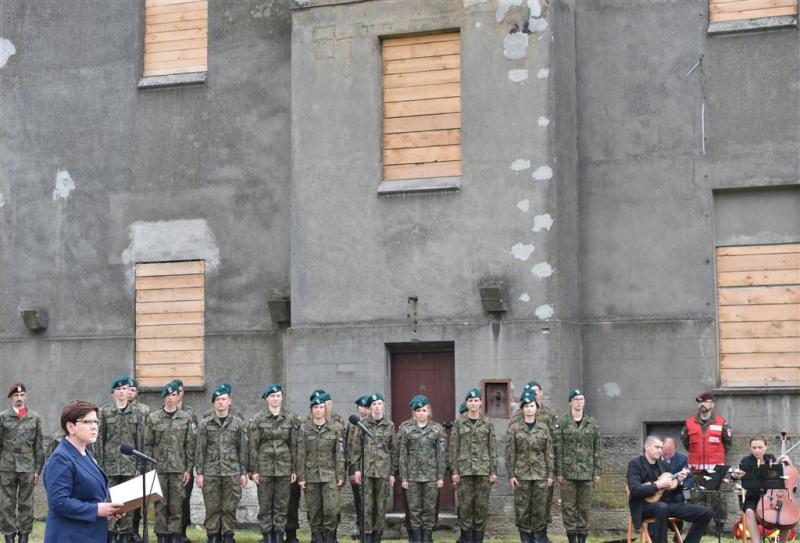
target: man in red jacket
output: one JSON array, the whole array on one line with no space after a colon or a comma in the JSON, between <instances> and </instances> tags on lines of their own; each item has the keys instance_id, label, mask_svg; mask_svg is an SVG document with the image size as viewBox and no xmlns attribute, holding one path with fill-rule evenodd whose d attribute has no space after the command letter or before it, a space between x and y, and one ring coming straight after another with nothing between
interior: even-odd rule
<instances>
[{"instance_id":1,"label":"man in red jacket","mask_svg":"<svg viewBox=\"0 0 800 543\"><path fill-rule=\"evenodd\" d=\"M697 396L698 414L688 417L681 432L681 439L689 454L688 463L692 469L696 469L713 471L716 465L725 465L725 456L732 443L732 433L729 424L722 416L714 414L714 398L712 392L705 392ZM690 495L690 503L708 506L713 512L716 527L715 531L717 536L721 535L724 523L727 516L727 505L724 495L718 490L705 490L699 482L691 488Z\"/></svg>"}]
</instances>

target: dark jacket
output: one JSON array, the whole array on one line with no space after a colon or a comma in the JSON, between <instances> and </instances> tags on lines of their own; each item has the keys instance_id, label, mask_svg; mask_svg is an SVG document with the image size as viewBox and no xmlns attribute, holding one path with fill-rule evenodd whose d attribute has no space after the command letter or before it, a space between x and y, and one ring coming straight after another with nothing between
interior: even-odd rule
<instances>
[{"instance_id":1,"label":"dark jacket","mask_svg":"<svg viewBox=\"0 0 800 543\"><path fill-rule=\"evenodd\" d=\"M642 454L640 456L631 460L628 464L626 478L628 487L630 492L629 497L629 507L632 521L635 529L639 529L641 525L643 508L645 503L644 499L656 493L657 489L654 483L656 479L651 476L648 468L649 464L646 458ZM664 461L659 459L656 463L658 467L658 473L670 472L669 466ZM661 501L670 501L670 495L674 492L682 492L682 487L680 483L676 491L666 492L662 496Z\"/></svg>"},{"instance_id":2,"label":"dark jacket","mask_svg":"<svg viewBox=\"0 0 800 543\"><path fill-rule=\"evenodd\" d=\"M63 439L48 460L44 477L44 485L47 493L48 509L44 543L105 543L107 539L108 522L106 518L97 517L97 503L106 501L108 496L108 480L90 452L83 456L67 439Z\"/></svg>"}]
</instances>

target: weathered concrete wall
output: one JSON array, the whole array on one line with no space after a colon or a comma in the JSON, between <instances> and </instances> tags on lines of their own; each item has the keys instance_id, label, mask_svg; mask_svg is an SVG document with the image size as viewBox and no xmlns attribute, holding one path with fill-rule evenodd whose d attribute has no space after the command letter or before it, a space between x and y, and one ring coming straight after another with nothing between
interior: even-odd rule
<instances>
[{"instance_id":1,"label":"weathered concrete wall","mask_svg":"<svg viewBox=\"0 0 800 543\"><path fill-rule=\"evenodd\" d=\"M94 1L29 3L0 1L0 36L16 49L0 70L0 195L0 351L3 362L0 383L23 379L29 384L32 406L45 416L47 427L54 429L61 403L78 396L107 402L107 384L115 373L133 370L133 266L136 261L205 258L207 265L206 312L206 381L229 380L248 414L263 382L281 378L284 364L282 331L271 323L266 301L289 292L290 11L283 0L212 3L210 7L208 81L205 85L144 91L137 89L142 60L143 3L135 1L107 3ZM17 310L38 305L50 311L48 331L34 336L24 328ZM205 408L209 397L204 391L189 399Z\"/></svg>"}]
</instances>

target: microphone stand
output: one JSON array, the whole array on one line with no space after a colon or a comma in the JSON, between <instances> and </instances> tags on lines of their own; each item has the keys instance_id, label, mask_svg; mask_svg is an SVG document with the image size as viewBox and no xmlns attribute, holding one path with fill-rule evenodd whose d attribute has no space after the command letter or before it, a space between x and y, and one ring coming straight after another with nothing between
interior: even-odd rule
<instances>
[{"instance_id":1,"label":"microphone stand","mask_svg":"<svg viewBox=\"0 0 800 543\"><path fill-rule=\"evenodd\" d=\"M365 531L366 521L366 488L365 465L365 449L366 433L360 430L360 460L361 482L361 523L360 530L361 534L360 543L366 543L367 539Z\"/></svg>"},{"instance_id":2,"label":"microphone stand","mask_svg":"<svg viewBox=\"0 0 800 543\"><path fill-rule=\"evenodd\" d=\"M148 525L147 512L149 503L146 485L146 460L142 458L138 458L142 476L142 499L143 499L141 511L143 531L142 537L143 539L143 543L148 543ZM154 473L154 477L157 477L157 473ZM155 462L153 462L154 466Z\"/></svg>"}]
</instances>

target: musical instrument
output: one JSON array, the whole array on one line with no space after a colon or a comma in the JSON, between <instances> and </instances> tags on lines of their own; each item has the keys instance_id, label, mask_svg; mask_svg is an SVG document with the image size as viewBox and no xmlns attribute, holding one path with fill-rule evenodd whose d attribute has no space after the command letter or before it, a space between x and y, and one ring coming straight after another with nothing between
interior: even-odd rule
<instances>
[{"instance_id":1,"label":"musical instrument","mask_svg":"<svg viewBox=\"0 0 800 543\"><path fill-rule=\"evenodd\" d=\"M756 517L759 523L768 528L793 528L800 518L800 505L794 495L797 489L798 481L798 469L790 464L785 463L783 467L784 489L766 490L755 510ZM787 431L781 431L781 450L780 457L784 457L787 453L800 443L796 444L786 451Z\"/></svg>"},{"instance_id":2,"label":"musical instrument","mask_svg":"<svg viewBox=\"0 0 800 543\"><path fill-rule=\"evenodd\" d=\"M657 490L655 494L645 497L644 500L647 503L654 503L660 500L664 493L675 489L678 485L677 479L681 474L688 475L689 471L688 466L675 474L668 472L663 473L657 478L656 484L663 481L667 481L671 482L669 487Z\"/></svg>"}]
</instances>

